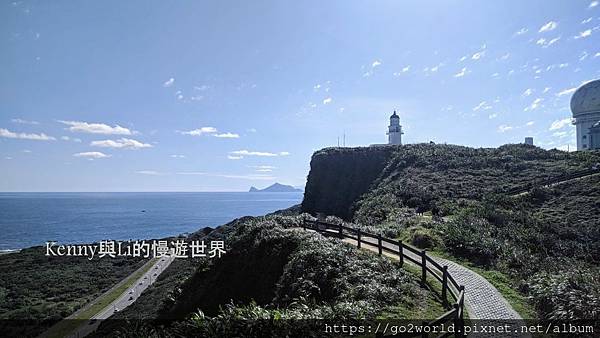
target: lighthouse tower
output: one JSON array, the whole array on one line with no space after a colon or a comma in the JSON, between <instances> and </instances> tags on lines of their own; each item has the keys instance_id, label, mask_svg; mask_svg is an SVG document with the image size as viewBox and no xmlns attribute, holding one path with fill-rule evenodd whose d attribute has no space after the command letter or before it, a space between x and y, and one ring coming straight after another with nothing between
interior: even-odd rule
<instances>
[{"instance_id":1,"label":"lighthouse tower","mask_svg":"<svg viewBox=\"0 0 600 338\"><path fill-rule=\"evenodd\" d=\"M391 145L400 145L402 144L401 137L403 133L402 131L402 127L399 122L399 117L396 113L396 111L394 111L392 115L390 117L390 125L389 125L387 134L388 136L388 144Z\"/></svg>"}]
</instances>

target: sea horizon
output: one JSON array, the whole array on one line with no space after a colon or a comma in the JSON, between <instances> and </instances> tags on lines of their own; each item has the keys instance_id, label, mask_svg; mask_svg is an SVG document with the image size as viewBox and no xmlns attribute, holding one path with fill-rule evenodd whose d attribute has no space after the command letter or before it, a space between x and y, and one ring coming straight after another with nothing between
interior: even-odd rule
<instances>
[{"instance_id":1,"label":"sea horizon","mask_svg":"<svg viewBox=\"0 0 600 338\"><path fill-rule=\"evenodd\" d=\"M290 207L302 202L303 192L179 192L0 192L0 229L3 233L0 243L0 252L10 252L34 246L44 245L47 241L56 241L62 244L89 243L101 240L127 240L161 238L194 232L206 227L217 227L242 216L259 216Z\"/></svg>"}]
</instances>

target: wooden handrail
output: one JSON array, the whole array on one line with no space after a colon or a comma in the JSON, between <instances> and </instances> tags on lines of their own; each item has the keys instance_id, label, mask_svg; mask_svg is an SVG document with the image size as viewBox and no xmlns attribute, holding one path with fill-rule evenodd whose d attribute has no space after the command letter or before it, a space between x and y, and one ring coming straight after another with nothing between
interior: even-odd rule
<instances>
[{"instance_id":1,"label":"wooden handrail","mask_svg":"<svg viewBox=\"0 0 600 338\"><path fill-rule=\"evenodd\" d=\"M357 241L357 247L360 248L362 243L376 247L379 255L385 252L398 255L401 266L406 259L421 268L421 281L426 284L428 273L442 284L442 296L444 306L451 308L451 309L434 320L424 324L430 326L435 326L450 322L454 322L455 326L460 329L461 334L455 333L456 337L464 335L464 286L458 284L451 274L448 271L447 266L442 266L427 254L425 250L419 250L400 241L386 238L378 234L376 235L359 229L348 227L342 224L333 224L317 220L315 221L304 218L302 224L302 229L307 229L309 224L311 230L321 231L344 238L350 238ZM397 251L383 244L384 242L390 244L398 246ZM448 302L448 293L454 301L451 305ZM367 241L363 239L366 237L373 238L375 242ZM406 253L408 252L420 257L416 259ZM345 230L349 234L344 234ZM448 336L447 333L442 336ZM350 234L355 234L355 237Z\"/></svg>"}]
</instances>

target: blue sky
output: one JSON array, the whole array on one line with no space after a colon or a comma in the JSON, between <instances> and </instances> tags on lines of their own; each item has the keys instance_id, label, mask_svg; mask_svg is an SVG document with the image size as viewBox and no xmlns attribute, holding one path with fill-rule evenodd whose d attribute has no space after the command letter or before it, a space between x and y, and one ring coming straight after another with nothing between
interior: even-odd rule
<instances>
[{"instance_id":1,"label":"blue sky","mask_svg":"<svg viewBox=\"0 0 600 338\"><path fill-rule=\"evenodd\" d=\"M337 144L337 138L345 133L348 147L384 143L389 114L397 109L405 130L404 143L433 141L484 147L521 142L525 136L534 136L536 144L545 148L575 149L574 129L569 123L569 99L575 87L600 76L600 6L597 1L444 1L9 1L0 3L0 191L236 191L280 182L303 187L313 151Z\"/></svg>"}]
</instances>

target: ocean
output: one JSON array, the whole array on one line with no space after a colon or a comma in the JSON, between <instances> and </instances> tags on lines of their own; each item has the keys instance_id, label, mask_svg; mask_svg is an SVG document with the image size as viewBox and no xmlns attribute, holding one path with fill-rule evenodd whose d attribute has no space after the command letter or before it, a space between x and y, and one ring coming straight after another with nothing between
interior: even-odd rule
<instances>
[{"instance_id":1,"label":"ocean","mask_svg":"<svg viewBox=\"0 0 600 338\"><path fill-rule=\"evenodd\" d=\"M81 243L89 243L105 239L120 240L158 238L192 232L208 226L215 227L242 216L259 216L300 203L303 196L302 192L285 193L209 192L191 193L182 192L178 193L0 193L0 253L44 244L48 241L55 241L60 244Z\"/></svg>"}]
</instances>

